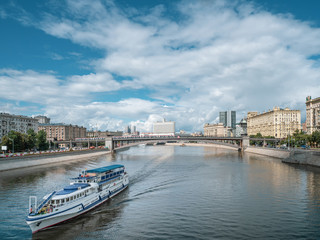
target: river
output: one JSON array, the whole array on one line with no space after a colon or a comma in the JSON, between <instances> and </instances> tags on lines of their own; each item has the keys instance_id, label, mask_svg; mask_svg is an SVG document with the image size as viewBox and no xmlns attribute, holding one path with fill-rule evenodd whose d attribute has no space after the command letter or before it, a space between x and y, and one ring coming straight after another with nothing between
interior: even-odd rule
<instances>
[{"instance_id":1,"label":"river","mask_svg":"<svg viewBox=\"0 0 320 240\"><path fill-rule=\"evenodd\" d=\"M134 147L116 154L70 163L2 172L0 174L0 227L1 239L76 239L80 240L89 239L254 239L320 239L320 169L286 165L277 159L253 154L242 154L235 151L210 147L147 146L145 147ZM125 165L130 177L130 187L117 196L92 211L66 223L32 235L31 231L25 222L30 194L41 197L68 184L70 177L77 176L82 170L95 168L116 163Z\"/></svg>"}]
</instances>

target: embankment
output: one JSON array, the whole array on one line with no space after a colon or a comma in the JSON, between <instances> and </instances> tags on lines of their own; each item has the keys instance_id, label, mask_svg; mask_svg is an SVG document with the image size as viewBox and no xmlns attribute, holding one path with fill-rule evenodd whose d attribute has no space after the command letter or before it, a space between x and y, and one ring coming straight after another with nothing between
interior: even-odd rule
<instances>
[{"instance_id":1,"label":"embankment","mask_svg":"<svg viewBox=\"0 0 320 240\"><path fill-rule=\"evenodd\" d=\"M83 154L70 153L70 155L58 156L53 156L34 158L18 158L20 159L10 158L2 159L0 162L0 171L3 171L16 169L28 167L32 167L49 164L57 163L61 163L69 161L75 161L84 160L92 157L96 157L110 153L110 151L100 151L96 152L92 152Z\"/></svg>"},{"instance_id":2,"label":"embankment","mask_svg":"<svg viewBox=\"0 0 320 240\"><path fill-rule=\"evenodd\" d=\"M199 146L210 147L221 148L233 150L237 150L240 148L236 145L227 144L211 143L166 143L166 145L183 146Z\"/></svg>"},{"instance_id":3,"label":"embankment","mask_svg":"<svg viewBox=\"0 0 320 240\"><path fill-rule=\"evenodd\" d=\"M320 153L319 151L303 150L295 150L297 151L292 151L289 157L284 159L282 162L286 163L295 164L307 165L320 167Z\"/></svg>"},{"instance_id":4,"label":"embankment","mask_svg":"<svg viewBox=\"0 0 320 240\"><path fill-rule=\"evenodd\" d=\"M268 156L283 159L288 158L290 155L290 151L286 150L270 148L256 147L252 147L248 146L244 151L246 153L251 153Z\"/></svg>"}]
</instances>

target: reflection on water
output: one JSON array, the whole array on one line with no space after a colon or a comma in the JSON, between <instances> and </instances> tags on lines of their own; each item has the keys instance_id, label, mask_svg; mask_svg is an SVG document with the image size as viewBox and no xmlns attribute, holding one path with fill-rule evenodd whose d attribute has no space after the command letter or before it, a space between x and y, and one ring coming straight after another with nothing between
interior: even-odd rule
<instances>
[{"instance_id":1,"label":"reflection on water","mask_svg":"<svg viewBox=\"0 0 320 240\"><path fill-rule=\"evenodd\" d=\"M2 239L141 239L265 239L320 239L320 233L320 169L283 164L277 159L251 154L243 154L235 151L209 147L147 146L134 148L98 158L92 158L84 161L4 172L0 174L0 228ZM92 211L66 223L33 235L24 220L27 213L29 195L37 195L38 199L47 193L65 186L71 177L76 176L85 168L89 169L114 164L124 164L130 176L130 186L122 193Z\"/></svg>"}]
</instances>

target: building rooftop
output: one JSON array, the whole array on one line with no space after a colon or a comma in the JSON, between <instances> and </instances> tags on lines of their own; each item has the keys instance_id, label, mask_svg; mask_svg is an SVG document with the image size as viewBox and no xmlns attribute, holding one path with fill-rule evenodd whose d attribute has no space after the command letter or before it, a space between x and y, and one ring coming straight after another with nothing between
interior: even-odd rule
<instances>
[{"instance_id":1,"label":"building rooftop","mask_svg":"<svg viewBox=\"0 0 320 240\"><path fill-rule=\"evenodd\" d=\"M18 115L2 112L1 111L0 115L11 117L16 117L23 118L32 119L36 121L37 121L39 120L35 119L32 117L22 115Z\"/></svg>"},{"instance_id":2,"label":"building rooftop","mask_svg":"<svg viewBox=\"0 0 320 240\"><path fill-rule=\"evenodd\" d=\"M42 126L69 126L74 127L85 128L82 126L74 125L62 123L41 123L39 124L40 128Z\"/></svg>"}]
</instances>

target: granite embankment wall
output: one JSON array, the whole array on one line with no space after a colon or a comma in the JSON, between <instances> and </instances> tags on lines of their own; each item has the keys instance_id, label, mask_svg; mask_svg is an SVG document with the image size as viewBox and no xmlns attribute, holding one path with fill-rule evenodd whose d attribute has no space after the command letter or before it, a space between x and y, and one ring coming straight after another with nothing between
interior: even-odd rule
<instances>
[{"instance_id":1,"label":"granite embankment wall","mask_svg":"<svg viewBox=\"0 0 320 240\"><path fill-rule=\"evenodd\" d=\"M1 159L0 164L0 171L4 171L9 170L21 168L38 166L42 165L58 163L61 163L69 161L75 161L84 160L89 158L96 157L110 153L110 151L99 151L99 152L80 154L76 154L74 153L69 155L59 156L42 157L24 158L14 159L16 158L9 158Z\"/></svg>"},{"instance_id":2,"label":"granite embankment wall","mask_svg":"<svg viewBox=\"0 0 320 240\"><path fill-rule=\"evenodd\" d=\"M307 165L320 167L320 153L319 151L303 150L298 150L296 151L292 151L289 157L284 159L282 162L296 164Z\"/></svg>"},{"instance_id":3,"label":"granite embankment wall","mask_svg":"<svg viewBox=\"0 0 320 240\"><path fill-rule=\"evenodd\" d=\"M179 143L166 143L166 145L177 146L199 146L210 147L221 148L225 149L236 150L236 151L240 148L236 145L228 144L210 143L187 143L181 142Z\"/></svg>"},{"instance_id":4,"label":"granite embankment wall","mask_svg":"<svg viewBox=\"0 0 320 240\"><path fill-rule=\"evenodd\" d=\"M289 157L290 155L290 151L281 149L268 148L258 147L252 147L248 146L244 151L246 153L252 153L262 155L264 155L277 158L284 159Z\"/></svg>"}]
</instances>

